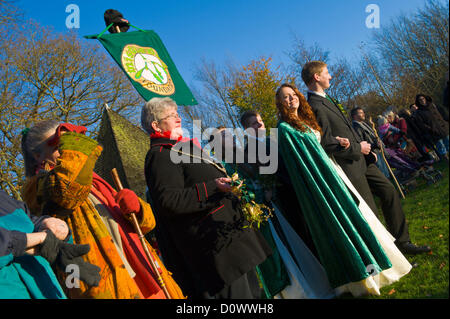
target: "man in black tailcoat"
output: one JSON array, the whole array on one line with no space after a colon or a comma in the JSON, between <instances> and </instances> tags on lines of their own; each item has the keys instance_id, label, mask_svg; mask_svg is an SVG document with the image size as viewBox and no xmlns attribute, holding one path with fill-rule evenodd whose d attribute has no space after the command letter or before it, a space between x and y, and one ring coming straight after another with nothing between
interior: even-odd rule
<instances>
[{"instance_id":1,"label":"man in black tailcoat","mask_svg":"<svg viewBox=\"0 0 450 319\"><path fill-rule=\"evenodd\" d=\"M302 70L302 78L308 88L308 101L311 106L322 129L323 133L321 144L327 153L334 158L344 171L352 183L376 215L378 210L373 197L373 193L380 198L383 214L389 231L396 239L395 243L402 252L408 254L426 253L432 250L427 246L417 246L411 243L407 225L398 192L391 183L376 166L377 157L371 150L371 145L366 141L362 141L353 128L351 122L340 104L326 94L325 90L329 88L331 77L325 63L320 61L312 61L305 64ZM345 149L336 141L336 136L348 138L351 146Z\"/></svg>"}]
</instances>

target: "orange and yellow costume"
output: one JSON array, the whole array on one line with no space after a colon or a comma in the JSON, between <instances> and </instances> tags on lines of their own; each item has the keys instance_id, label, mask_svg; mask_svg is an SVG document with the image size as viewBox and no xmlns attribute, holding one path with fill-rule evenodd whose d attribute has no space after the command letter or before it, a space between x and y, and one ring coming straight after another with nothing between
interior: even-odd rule
<instances>
[{"instance_id":1,"label":"orange and yellow costume","mask_svg":"<svg viewBox=\"0 0 450 319\"><path fill-rule=\"evenodd\" d=\"M91 248L89 253L83 257L88 262L101 267L101 280L98 287L89 287L80 281L80 288L65 289L69 298L86 298L129 299L143 298L164 299L165 295L156 282L155 276L151 273L145 255L140 254L142 246L129 254L132 248L140 244L135 238L131 239L130 225L126 225L127 220L121 216L113 215L108 207L108 196L102 196L103 189L95 188L93 182L93 171L95 163L102 150L96 141L82 134L70 132L61 135L59 149L61 155L56 166L51 171L42 171L27 180L22 192L23 198L35 215L47 214L60 218L66 221L71 231L73 242L77 244L89 244ZM149 243L146 244L159 266L161 275L172 299L185 299L181 290L161 261ZM155 228L155 219L150 205L139 198L141 206L139 217L139 222L143 235ZM59 279L64 287L65 275L60 273Z\"/></svg>"}]
</instances>

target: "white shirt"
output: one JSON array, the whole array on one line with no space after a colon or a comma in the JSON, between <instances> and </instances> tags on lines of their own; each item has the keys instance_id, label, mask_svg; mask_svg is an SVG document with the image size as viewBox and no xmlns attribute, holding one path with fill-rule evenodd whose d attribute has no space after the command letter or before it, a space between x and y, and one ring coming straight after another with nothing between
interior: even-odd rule
<instances>
[{"instance_id":1,"label":"white shirt","mask_svg":"<svg viewBox=\"0 0 450 319\"><path fill-rule=\"evenodd\" d=\"M326 98L326 93L322 93L314 91L309 90L306 92L313 94L321 96L325 98Z\"/></svg>"}]
</instances>

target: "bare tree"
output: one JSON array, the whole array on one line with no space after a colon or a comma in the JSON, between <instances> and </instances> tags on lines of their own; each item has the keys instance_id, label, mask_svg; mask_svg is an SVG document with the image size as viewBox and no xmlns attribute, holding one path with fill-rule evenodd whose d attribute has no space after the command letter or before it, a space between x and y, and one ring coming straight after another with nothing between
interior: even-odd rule
<instances>
[{"instance_id":1,"label":"bare tree","mask_svg":"<svg viewBox=\"0 0 450 319\"><path fill-rule=\"evenodd\" d=\"M440 103L443 97L442 93L446 83L445 74L448 70L449 49L448 44L449 21L448 2L436 0L428 0L423 8L417 10L414 15L401 15L392 19L390 23L381 30L375 33L373 38L360 46L361 57L359 63L350 63L344 58L330 60L330 52L323 49L316 43L309 47L298 36L294 36L293 46L288 55L294 63L292 67L298 79L299 87L303 86L300 80L301 69L306 62L313 60L320 60L326 62L333 77L332 84L327 93L337 98L348 108L359 106L365 107L370 112L378 112L384 110L387 106L392 105L402 108L412 103L416 94L420 92L432 96L434 100Z\"/></svg>"},{"instance_id":2,"label":"bare tree","mask_svg":"<svg viewBox=\"0 0 450 319\"><path fill-rule=\"evenodd\" d=\"M308 47L306 43L296 34L292 32L292 44L291 49L286 52L286 55L291 59L292 65L287 69L290 71L290 75L296 78L296 84L300 90L306 91L307 89L301 78L301 72L303 67L307 62L316 61L322 61L328 64L330 52L324 49L316 42L311 46Z\"/></svg>"},{"instance_id":3,"label":"bare tree","mask_svg":"<svg viewBox=\"0 0 450 319\"><path fill-rule=\"evenodd\" d=\"M111 108L137 123L139 114L136 109L144 102L109 56L102 52L99 44L78 39L74 33L58 34L31 21L27 22L22 27L9 22L2 26L9 36L0 38L0 141L1 145L0 156L0 187L19 199L19 190L23 180L23 166L20 150L21 130L39 120L49 118L85 126L92 137L96 136L103 106L106 102Z\"/></svg>"},{"instance_id":4,"label":"bare tree","mask_svg":"<svg viewBox=\"0 0 450 319\"><path fill-rule=\"evenodd\" d=\"M449 6L448 1L428 0L423 8L419 9L414 15L401 15L393 19L381 32L375 33L373 40L374 52L374 58L381 62L378 68L370 70L374 76L379 77L379 88L387 87L392 92L384 94L386 97L391 96L391 102L404 106L413 101L414 95L420 92L433 96L435 101L441 102L443 89L445 84L445 73L448 69L449 47Z\"/></svg>"},{"instance_id":5,"label":"bare tree","mask_svg":"<svg viewBox=\"0 0 450 319\"><path fill-rule=\"evenodd\" d=\"M5 25L6 24L15 24L18 20L22 18L22 14L15 4L15 1L7 0L0 0L0 27Z\"/></svg>"},{"instance_id":6,"label":"bare tree","mask_svg":"<svg viewBox=\"0 0 450 319\"><path fill-rule=\"evenodd\" d=\"M203 130L210 127L227 126L225 127L235 128L239 126L238 115L238 110L233 106L231 101L228 96L227 89L233 85L237 72L233 63L229 62L223 68L219 68L214 62L210 62L203 58L200 64L195 67L195 79L200 83L200 87L193 85L193 92L199 104L195 106L189 106L182 108L186 118L193 120L201 120Z\"/></svg>"},{"instance_id":7,"label":"bare tree","mask_svg":"<svg viewBox=\"0 0 450 319\"><path fill-rule=\"evenodd\" d=\"M331 96L341 101L347 109L351 108L355 104L354 99L361 90L363 85L358 66L350 64L346 58L340 57L336 58L332 61L330 58L330 52L321 47L317 42L308 47L304 41L296 35L293 35L293 44L291 50L286 53L293 63L291 67L292 72L297 79L296 83L299 88L306 92L307 89L301 78L301 70L306 63L312 61L322 61L328 64L328 69L333 78L331 85L327 92Z\"/></svg>"}]
</instances>

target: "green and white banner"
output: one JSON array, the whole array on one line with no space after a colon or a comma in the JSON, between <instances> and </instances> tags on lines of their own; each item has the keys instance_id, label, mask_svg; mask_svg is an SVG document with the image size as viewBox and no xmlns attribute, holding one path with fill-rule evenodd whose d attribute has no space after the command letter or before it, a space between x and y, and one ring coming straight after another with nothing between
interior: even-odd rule
<instances>
[{"instance_id":1,"label":"green and white banner","mask_svg":"<svg viewBox=\"0 0 450 319\"><path fill-rule=\"evenodd\" d=\"M194 105L198 104L191 92L179 73L167 50L159 37L154 31L148 30L146 31L142 30L140 31L84 36L88 39L98 39L122 69L141 96L147 101L154 97L170 97L179 105Z\"/></svg>"}]
</instances>

